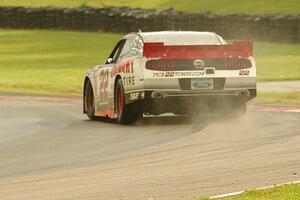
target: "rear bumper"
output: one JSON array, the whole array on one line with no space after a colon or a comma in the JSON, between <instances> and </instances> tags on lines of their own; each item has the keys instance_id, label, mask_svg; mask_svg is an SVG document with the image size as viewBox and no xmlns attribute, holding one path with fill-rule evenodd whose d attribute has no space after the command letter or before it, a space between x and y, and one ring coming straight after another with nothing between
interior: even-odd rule
<instances>
[{"instance_id":1,"label":"rear bumper","mask_svg":"<svg viewBox=\"0 0 300 200\"><path fill-rule=\"evenodd\" d=\"M174 91L170 91L156 90L152 92L151 93L151 99L158 100L166 99L171 98L193 98L197 97L201 98L210 97L222 97L226 96L239 97L250 99L256 96L256 89L241 89L239 90L194 90Z\"/></svg>"},{"instance_id":2,"label":"rear bumper","mask_svg":"<svg viewBox=\"0 0 300 200\"><path fill-rule=\"evenodd\" d=\"M239 90L217 90L195 91L191 90L187 91L162 91L156 90L146 94L144 102L145 108L145 113L158 114L169 112L173 113L178 114L190 113L196 110L201 110L207 112L214 112L218 110L229 103L230 104L234 104L234 102L247 102L256 96L256 89L243 89Z\"/></svg>"},{"instance_id":3,"label":"rear bumper","mask_svg":"<svg viewBox=\"0 0 300 200\"><path fill-rule=\"evenodd\" d=\"M223 104L227 102L246 102L250 100L256 96L256 89L237 89L233 90L170 90L162 90L142 91L126 94L126 103L130 104L135 102L139 109L143 109L145 113L155 114L159 114L168 112L179 113L186 113L201 107L212 109L216 109Z\"/></svg>"},{"instance_id":4,"label":"rear bumper","mask_svg":"<svg viewBox=\"0 0 300 200\"><path fill-rule=\"evenodd\" d=\"M126 98L125 100L126 104L133 103L137 101L145 100L148 101L160 101L170 99L197 99L218 98L229 97L242 98L248 101L255 97L256 95L256 88L252 88L246 89L242 88L244 89L224 90L142 90L126 93Z\"/></svg>"}]
</instances>

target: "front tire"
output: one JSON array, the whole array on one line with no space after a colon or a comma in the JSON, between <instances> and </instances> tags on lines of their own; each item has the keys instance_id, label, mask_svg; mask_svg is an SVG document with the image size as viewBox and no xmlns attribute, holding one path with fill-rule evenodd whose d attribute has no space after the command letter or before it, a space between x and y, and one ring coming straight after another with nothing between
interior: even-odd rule
<instances>
[{"instance_id":1,"label":"front tire","mask_svg":"<svg viewBox=\"0 0 300 200\"><path fill-rule=\"evenodd\" d=\"M87 81L85 88L84 101L85 105L83 106L85 106L85 110L87 115L91 120L95 119L95 114L94 97L93 88L90 81Z\"/></svg>"}]
</instances>

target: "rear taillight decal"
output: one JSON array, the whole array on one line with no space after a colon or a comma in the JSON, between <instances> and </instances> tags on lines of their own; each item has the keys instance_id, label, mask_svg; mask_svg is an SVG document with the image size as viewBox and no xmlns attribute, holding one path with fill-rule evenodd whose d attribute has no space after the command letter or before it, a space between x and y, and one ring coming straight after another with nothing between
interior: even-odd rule
<instances>
[{"instance_id":1,"label":"rear taillight decal","mask_svg":"<svg viewBox=\"0 0 300 200\"><path fill-rule=\"evenodd\" d=\"M225 68L228 70L235 70L242 69L251 68L252 64L251 64L250 60L246 59L236 58L225 58L224 60L225 64Z\"/></svg>"},{"instance_id":2,"label":"rear taillight decal","mask_svg":"<svg viewBox=\"0 0 300 200\"><path fill-rule=\"evenodd\" d=\"M201 59L202 63L201 62L201 67L195 64L195 61L199 61L199 59L158 59L148 60L145 65L146 69L150 70L161 71L188 71L203 70L207 68L212 68L216 70L236 70L250 68L252 67L252 64L250 60L245 58L204 58L206 59Z\"/></svg>"},{"instance_id":3,"label":"rear taillight decal","mask_svg":"<svg viewBox=\"0 0 300 200\"><path fill-rule=\"evenodd\" d=\"M172 66L172 62L171 60L161 59L156 59L154 60L148 60L146 63L146 69L152 70L163 71L173 71L174 69L173 64Z\"/></svg>"}]
</instances>

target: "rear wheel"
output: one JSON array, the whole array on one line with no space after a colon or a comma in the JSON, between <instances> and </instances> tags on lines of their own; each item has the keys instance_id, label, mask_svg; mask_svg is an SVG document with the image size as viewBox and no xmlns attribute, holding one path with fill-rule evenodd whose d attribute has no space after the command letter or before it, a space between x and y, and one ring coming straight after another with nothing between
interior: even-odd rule
<instances>
[{"instance_id":1,"label":"rear wheel","mask_svg":"<svg viewBox=\"0 0 300 200\"><path fill-rule=\"evenodd\" d=\"M134 104L126 105L125 102L125 95L122 79L118 79L116 83L115 92L115 107L117 115L117 121L121 124L128 124L133 122L140 117L142 117L142 115L141 108L140 110L138 105L136 108Z\"/></svg>"},{"instance_id":2,"label":"rear wheel","mask_svg":"<svg viewBox=\"0 0 300 200\"><path fill-rule=\"evenodd\" d=\"M92 86L90 81L89 81L86 83L85 90L84 98L85 102L85 109L87 116L91 119L95 119L95 115L93 114L95 114L94 101L94 95Z\"/></svg>"}]
</instances>

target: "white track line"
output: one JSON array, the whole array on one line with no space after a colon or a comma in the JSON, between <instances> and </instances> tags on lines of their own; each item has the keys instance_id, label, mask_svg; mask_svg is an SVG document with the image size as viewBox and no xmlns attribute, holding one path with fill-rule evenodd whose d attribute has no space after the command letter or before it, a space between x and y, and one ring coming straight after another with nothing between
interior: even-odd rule
<instances>
[{"instance_id":1,"label":"white track line","mask_svg":"<svg viewBox=\"0 0 300 200\"><path fill-rule=\"evenodd\" d=\"M237 195L246 192L244 191L240 191L236 192L228 193L225 194L217 195L209 197L210 199L223 198Z\"/></svg>"},{"instance_id":2,"label":"white track line","mask_svg":"<svg viewBox=\"0 0 300 200\"><path fill-rule=\"evenodd\" d=\"M300 112L300 109L292 109L294 110L290 110L287 112Z\"/></svg>"},{"instance_id":3,"label":"white track line","mask_svg":"<svg viewBox=\"0 0 300 200\"><path fill-rule=\"evenodd\" d=\"M300 184L300 180L296 181L289 182L278 184L267 186L262 187L258 188L254 188L252 189L261 190L266 189L273 188L285 185L294 184ZM242 191L235 192L223 194L220 195L210 196L209 199L213 199L222 198L238 195L243 193L247 191L244 190Z\"/></svg>"}]
</instances>

